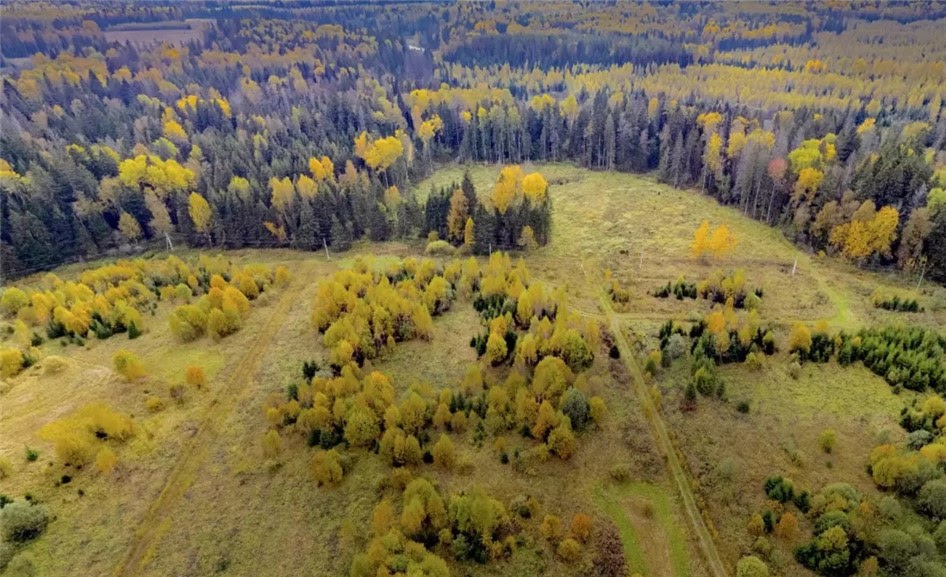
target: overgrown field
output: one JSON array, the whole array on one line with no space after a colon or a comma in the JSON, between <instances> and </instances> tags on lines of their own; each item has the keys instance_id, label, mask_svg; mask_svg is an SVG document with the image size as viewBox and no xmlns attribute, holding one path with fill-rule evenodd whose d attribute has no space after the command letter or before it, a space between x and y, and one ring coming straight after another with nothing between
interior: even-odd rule
<instances>
[{"instance_id":1,"label":"overgrown field","mask_svg":"<svg viewBox=\"0 0 946 577\"><path fill-rule=\"evenodd\" d=\"M804 363L795 369L789 356L790 331L798 324L850 331L881 324L946 327L946 291L926 285L918 291L897 278L863 272L826 257L804 254L774 230L694 192L674 190L647 177L590 171L558 164L538 166L550 184L553 238L547 246L522 254L532 283L562 288L575 323L597 323L602 337L590 365L575 369L582 395L604 399L606 417L579 434L570 458L529 459L538 441L516 427L494 433L472 409L467 426L418 432L427 450L444 433L456 448L451 469L424 462L391 467L379 446L345 451L344 478L321 485L311 477L312 437L296 434L295 418L273 420L265 408L287 401L287 391L303 382L303 362L316 362L323 377L340 355L311 324L316 287L341 270L385 271L409 258L423 257L424 243L359 244L343 254L243 250L223 254L236 265L286 266L293 276L285 285L265 289L244 315L240 329L218 340L206 335L185 343L168 326L178 302L161 301L143 314L143 335L131 340L124 334L69 344L64 336L38 343L34 365L4 380L0 398L0 456L5 464L0 493L18 501L28 494L53 514L43 535L17 550L14 563L32 562L39 575L346 575L358 555L373 546L370 532L380 497L396 500L408 478L428 478L444 498L481 491L508 509L534 498L529 512L495 533L497 543L511 534L513 542L484 562L452 558L457 549L440 535L426 540L430 550L446 558L452 575L568 575L595 570L605 532L616 531L631 575L689 577L718 574L700 543L700 527L687 519L687 502L653 432L656 421L665 422L727 572L748 552L765 557L776 575L794 575L804 571L790 556L811 524L803 518L798 532L762 554L746 528L750 514L766 506L764 480L777 473L814 492L841 480L872 496L880 496L865 468L875 444L901 440L900 409L920 393L896 391L862 365ZM717 371L727 385L722 399L701 395L691 407L684 391L691 377L686 359L659 368L647 366L647 354L659 347L658 333L666 320L695 325L718 306L706 298L657 298L651 293L681 278L699 284L717 269L726 274L742 268L746 285L762 292L753 322L771 329L779 350L755 364L721 364ZM475 291L435 314L428 336L381 344L378 356L366 355L358 371L386 373L398 403L425 387L461 391L471 366L481 365L487 386L508 383L514 361L489 363L471 345L471 339L494 330L474 307ZM121 443L107 437L119 458L114 468L66 466L40 429L98 402L134 420L134 435ZM696 259L690 253L695 232L703 221L729 227L737 245L723 257ZM559 546L576 514L591 517L592 535L574 559ZM893 312L873 306L876 288L919 300L922 313ZM416 186L417 195L461 180L465 167L447 166ZM115 372L113 358L122 349L140 358L144 376L128 379ZM499 166L470 166L469 171L481 197L493 187ZM202 367L208 382L200 387L186 383L188 367ZM548 514L563 520L562 534L548 537L543 521ZM610 344L625 338L635 354L618 356ZM75 265L58 272L63 281L75 278L82 270ZM830 454L823 449L822 433L836 432ZM637 391L646 389L658 411L651 412ZM38 276L19 285L39 288L49 280ZM614 297L614 283L628 298ZM276 444L265 435L278 429Z\"/></svg>"}]
</instances>

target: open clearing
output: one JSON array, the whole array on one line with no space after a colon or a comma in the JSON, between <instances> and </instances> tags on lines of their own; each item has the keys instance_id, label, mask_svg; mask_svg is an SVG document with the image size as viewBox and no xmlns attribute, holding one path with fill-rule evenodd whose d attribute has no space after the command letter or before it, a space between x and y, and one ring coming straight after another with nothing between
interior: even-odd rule
<instances>
[{"instance_id":1,"label":"open clearing","mask_svg":"<svg viewBox=\"0 0 946 577\"><path fill-rule=\"evenodd\" d=\"M0 420L0 454L14 463L14 475L0 482L2 493L18 496L28 492L48 503L58 517L29 549L43 575L344 575L354 553L365 546L364 530L387 470L364 454L338 489L319 489L308 478L308 455L303 438L287 444L277 461L264 460L259 441L267 426L262 408L266 398L299 378L301 362L328 356L309 321L314 285L358 254L421 255L422 244L387 243L382 245L361 244L345 255L251 250L226 253L234 262L288 263L295 276L289 286L262 297L242 330L218 343L206 338L184 346L171 337L166 318L172 305L161 304L142 338L90 339L84 347L46 342L43 353L67 358L61 373L48 374L42 362L7 383ZM565 519L580 511L612 519L619 530L631 570L646 576L700 577L716 571L700 552L702 538L687 515L693 510L652 436L655 418L665 422L711 535L727 568L752 544L745 530L746 513L765 500L760 484L770 474L783 473L810 490L840 479L872 491L863 466L875 438L900 434L895 420L904 400L863 367L807 366L797 381L788 375L785 355L775 355L756 373L742 366L722 368L730 402L702 400L694 413L678 409L686 370L678 365L656 376L664 398L659 413L647 417L638 393L645 383L633 380L634 354L617 361L600 351L588 375L591 389L605 398L611 416L602 430L580 437L578 453L569 462L549 461L538 470L517 473L501 461L491 439L476 449L471 431L455 436L464 475L443 475L427 467L422 470L448 493L479 485L506 504L517 495L541 495L542 508ZM762 321L781 327L824 319L837 328L855 328L869 322L909 321L930 326L946 326L946 290L926 287L920 295L927 312L909 316L874 310L868 297L877 285L911 291L896 278L862 272L831 259L803 254L775 231L695 193L675 190L644 176L593 172L560 164L537 166L552 184L553 241L525 257L530 272L548 285L566 287L570 303L589 318L618 325L639 353L648 349L661 322L701 317L712 308L705 300L658 300L647 293L681 275L698 282L714 268L745 268L750 285L763 287ZM97 400L134 416L140 433L123 449L119 469L112 479L81 470L64 486L50 445L35 436L41 425ZM469 303L460 301L436 322L432 342L407 342L372 364L391 375L399 394L413 382L455 386L475 356L468 339L481 329ZM470 566L470 575L505 574L572 575L542 544L525 543L511 559L494 566ZM704 218L730 225L740 245L734 255L718 263L701 263L688 256L693 232ZM112 372L111 356L122 347L140 355L150 375L143 383L129 385ZM211 381L206 391L189 390L179 406L166 393L192 363L204 366ZM603 270L607 267L633 295L620 311L602 310ZM464 167L448 166L417 186L418 193L462 179ZM487 194L500 168L494 166L469 167L479 194ZM829 426L838 432L837 450L828 457L817 448L817 435ZM169 401L165 410L149 414L143 401L151 393ZM618 463L628 466L632 480L616 484L608 474ZM785 576L803 571L787 560L773 568ZM40 450L40 460L29 464L23 455L26 446ZM735 402L749 401L749 414L736 413ZM509 437L510 449L521 439Z\"/></svg>"},{"instance_id":2,"label":"open clearing","mask_svg":"<svg viewBox=\"0 0 946 577\"><path fill-rule=\"evenodd\" d=\"M129 43L139 46L144 46L162 43L170 45L184 45L202 38L205 30L213 21L202 19L188 19L182 22L158 22L152 27L148 27L148 23L135 23L135 25L113 27L103 32L108 42L117 42L122 44Z\"/></svg>"}]
</instances>

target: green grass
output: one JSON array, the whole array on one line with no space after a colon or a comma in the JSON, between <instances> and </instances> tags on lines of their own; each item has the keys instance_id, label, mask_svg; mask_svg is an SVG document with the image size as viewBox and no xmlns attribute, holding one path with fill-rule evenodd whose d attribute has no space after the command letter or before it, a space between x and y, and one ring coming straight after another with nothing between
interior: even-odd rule
<instances>
[{"instance_id":1,"label":"green grass","mask_svg":"<svg viewBox=\"0 0 946 577\"><path fill-rule=\"evenodd\" d=\"M595 488L595 500L617 526L624 548L631 574L638 573L644 577L670 575L677 577L689 577L691 573L687 539L680 521L676 519L672 503L673 499L666 489L652 484L642 483L629 483L620 485L599 486Z\"/></svg>"}]
</instances>

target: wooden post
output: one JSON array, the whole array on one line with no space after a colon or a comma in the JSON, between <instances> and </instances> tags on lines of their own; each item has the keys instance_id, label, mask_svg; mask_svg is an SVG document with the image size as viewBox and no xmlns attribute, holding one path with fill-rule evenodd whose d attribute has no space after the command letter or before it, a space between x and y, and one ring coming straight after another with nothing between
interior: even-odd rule
<instances>
[{"instance_id":1,"label":"wooden post","mask_svg":"<svg viewBox=\"0 0 946 577\"><path fill-rule=\"evenodd\" d=\"M165 233L166 245L168 251L169 251L173 252L173 244L169 235L166 231Z\"/></svg>"},{"instance_id":2,"label":"wooden post","mask_svg":"<svg viewBox=\"0 0 946 577\"><path fill-rule=\"evenodd\" d=\"M327 260L331 260L331 259L327 245L325 238L323 236L323 245L327 259Z\"/></svg>"},{"instance_id":3,"label":"wooden post","mask_svg":"<svg viewBox=\"0 0 946 577\"><path fill-rule=\"evenodd\" d=\"M644 252L644 248L642 247L641 249L639 265L639 274L642 270L643 258Z\"/></svg>"},{"instance_id":4,"label":"wooden post","mask_svg":"<svg viewBox=\"0 0 946 577\"><path fill-rule=\"evenodd\" d=\"M796 256L793 266L791 274L793 276L795 275L797 267L798 257Z\"/></svg>"}]
</instances>

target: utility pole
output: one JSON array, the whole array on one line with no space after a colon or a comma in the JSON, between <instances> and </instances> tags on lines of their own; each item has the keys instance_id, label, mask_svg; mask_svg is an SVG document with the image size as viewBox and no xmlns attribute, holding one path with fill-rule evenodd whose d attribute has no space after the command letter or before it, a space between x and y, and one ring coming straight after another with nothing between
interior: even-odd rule
<instances>
[{"instance_id":1,"label":"utility pole","mask_svg":"<svg viewBox=\"0 0 946 577\"><path fill-rule=\"evenodd\" d=\"M921 274L919 278L916 290L919 291L925 274L926 267L924 266L921 270Z\"/></svg>"}]
</instances>

